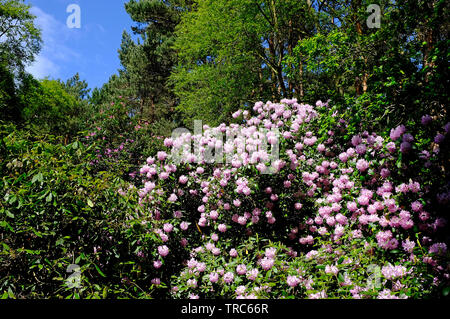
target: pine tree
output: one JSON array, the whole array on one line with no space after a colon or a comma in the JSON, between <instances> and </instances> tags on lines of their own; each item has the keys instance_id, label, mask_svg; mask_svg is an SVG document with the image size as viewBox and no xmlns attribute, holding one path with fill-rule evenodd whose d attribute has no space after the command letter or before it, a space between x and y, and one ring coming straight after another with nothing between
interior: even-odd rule
<instances>
[{"instance_id":1,"label":"pine tree","mask_svg":"<svg viewBox=\"0 0 450 319\"><path fill-rule=\"evenodd\" d=\"M126 11L137 25L132 28L134 35L138 37L137 42L133 41L131 35L126 32L123 33L122 44L119 53L120 60L123 67L123 74L130 84L130 88L135 95L141 114L150 121L155 121L158 117L173 111L176 104L176 99L168 82L169 77L173 68L177 61L176 53L172 47L175 29L180 20L181 13L189 8L189 1L139 0L130 0L125 6Z\"/></svg>"}]
</instances>

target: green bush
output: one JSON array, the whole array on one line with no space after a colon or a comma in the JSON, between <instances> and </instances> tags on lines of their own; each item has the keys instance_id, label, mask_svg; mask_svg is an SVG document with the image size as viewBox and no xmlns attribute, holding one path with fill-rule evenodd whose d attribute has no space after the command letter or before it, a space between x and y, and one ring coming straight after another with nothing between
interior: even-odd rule
<instances>
[{"instance_id":1,"label":"green bush","mask_svg":"<svg viewBox=\"0 0 450 319\"><path fill-rule=\"evenodd\" d=\"M68 93L60 82L53 80L46 80L38 81L28 75L25 79L19 94L21 104L23 107L22 114L22 118L36 130L41 133L65 136L75 136L84 126L87 112L86 105L72 95Z\"/></svg>"},{"instance_id":2,"label":"green bush","mask_svg":"<svg viewBox=\"0 0 450 319\"><path fill-rule=\"evenodd\" d=\"M92 145L87 148L77 141L66 146L59 144L52 137L45 140L30 137L28 133L15 130L12 126L2 126L3 150L1 154L0 209L0 296L22 298L68 298L72 297L95 298L116 296L125 297L149 297L152 293L150 278L152 270L145 256L146 250L155 240L139 217L142 213L132 192L125 196L118 196L118 189L126 186L122 180L109 172L103 171L93 174L90 163L95 156ZM80 265L81 286L73 290L67 280L72 274L70 264Z\"/></svg>"}]
</instances>

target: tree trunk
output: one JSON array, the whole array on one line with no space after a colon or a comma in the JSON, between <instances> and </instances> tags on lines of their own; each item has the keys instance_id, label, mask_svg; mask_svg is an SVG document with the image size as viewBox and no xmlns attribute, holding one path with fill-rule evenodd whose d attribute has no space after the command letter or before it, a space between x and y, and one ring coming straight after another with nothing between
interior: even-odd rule
<instances>
[{"instance_id":1,"label":"tree trunk","mask_svg":"<svg viewBox=\"0 0 450 319\"><path fill-rule=\"evenodd\" d=\"M260 99L264 91L264 86L263 77L262 68L258 68L259 84L259 91L260 97L259 97ZM260 64L261 66L261 63Z\"/></svg>"},{"instance_id":2,"label":"tree trunk","mask_svg":"<svg viewBox=\"0 0 450 319\"><path fill-rule=\"evenodd\" d=\"M303 78L303 63L304 62L300 61L299 66L299 88L298 92L300 100L303 101L304 95Z\"/></svg>"},{"instance_id":3,"label":"tree trunk","mask_svg":"<svg viewBox=\"0 0 450 319\"><path fill-rule=\"evenodd\" d=\"M425 76L425 82L428 83L434 66L435 64L430 56L433 49L435 36L432 28L427 28L424 33L424 40L425 38L426 45L423 52L423 66L427 68L427 70Z\"/></svg>"},{"instance_id":4,"label":"tree trunk","mask_svg":"<svg viewBox=\"0 0 450 319\"><path fill-rule=\"evenodd\" d=\"M362 57L364 61L363 69L361 70L363 74L362 79L360 79L358 75L355 80L355 89L357 96L358 96L367 91L367 86L368 74L366 70L367 70L367 59L364 55ZM353 16L354 18L356 31L359 36L363 36L363 31L361 23L358 18L357 12L361 6L361 0L354 0L353 2L352 0Z\"/></svg>"},{"instance_id":5,"label":"tree trunk","mask_svg":"<svg viewBox=\"0 0 450 319\"><path fill-rule=\"evenodd\" d=\"M289 20L289 26L288 45L288 52L289 56L292 56L293 48L293 37L292 20ZM291 94L292 96L294 89L294 83L293 79L288 79L289 90L289 94ZM289 70L292 70L292 65L290 62L288 66Z\"/></svg>"},{"instance_id":6,"label":"tree trunk","mask_svg":"<svg viewBox=\"0 0 450 319\"><path fill-rule=\"evenodd\" d=\"M269 44L270 62L274 65L276 65L275 61L276 57L276 53L275 51L273 37L271 36L269 36L268 43ZM272 67L271 69L271 75L272 95L272 99L275 100L277 99L277 92L276 79L277 77Z\"/></svg>"}]
</instances>

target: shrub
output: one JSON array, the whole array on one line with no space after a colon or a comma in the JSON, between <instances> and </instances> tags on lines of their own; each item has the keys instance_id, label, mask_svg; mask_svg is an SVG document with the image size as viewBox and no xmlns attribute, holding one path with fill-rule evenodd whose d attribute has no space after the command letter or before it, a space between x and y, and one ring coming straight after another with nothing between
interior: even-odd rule
<instances>
[{"instance_id":1,"label":"shrub","mask_svg":"<svg viewBox=\"0 0 450 319\"><path fill-rule=\"evenodd\" d=\"M154 135L154 127L147 122L139 120L130 109L123 98L119 97L108 105L102 105L89 122L85 131L82 141L85 145L95 145L96 158L91 161L95 171L106 170L112 172L126 180L132 180L136 174L140 164L149 156L156 154L156 152L162 145L163 136Z\"/></svg>"},{"instance_id":2,"label":"shrub","mask_svg":"<svg viewBox=\"0 0 450 319\"><path fill-rule=\"evenodd\" d=\"M442 172L448 172L447 147L442 142L447 138L449 123L439 129L444 133L433 142L415 138L403 125L392 130L389 137L367 132L352 134L347 131L345 118L340 119L335 109L319 101L315 107L298 103L294 100L284 100L279 103L256 103L253 109L255 116L251 117L248 110L240 110L232 115L244 124L221 125L215 128L205 127L201 135L186 134L165 140L166 151L149 158L140 171L143 187L139 190L140 202L150 211L154 232L160 236L164 251L154 250L160 274L157 279L168 278L171 272L165 266L166 260L175 258L188 267L168 281L164 281L178 297L212 297L217 296L338 298L419 298L448 291L448 260L445 211L448 194L448 176ZM279 129L280 157L271 162L274 174L261 174L270 167L263 160L269 156L268 152L255 151L258 144L257 131L262 127ZM207 164L207 154L218 146L224 145L224 152L232 157L232 162ZM263 277L255 282L236 275L235 267L240 263L251 269L256 268ZM263 248L274 248L282 254L277 259L263 258ZM221 131L233 137L239 130L242 136L229 143L216 138ZM369 285L373 270L378 269L381 285ZM182 163L174 166L168 153L181 155ZM241 259L233 260L227 252L235 247ZM186 143L197 142L200 150L193 153ZM212 273L220 274L217 284L212 284L208 276ZM191 266L199 261L203 271L197 271ZM268 142L276 146L278 140L272 136ZM297 282L300 286L294 290L287 287ZM407 165L412 165L417 171L413 173ZM258 242L249 250L248 244ZM184 248L184 254L180 254L180 246ZM190 257L182 260L188 252Z\"/></svg>"},{"instance_id":3,"label":"shrub","mask_svg":"<svg viewBox=\"0 0 450 319\"><path fill-rule=\"evenodd\" d=\"M126 184L113 174L105 171L94 172L90 163L95 157L93 144L86 148L79 140L64 147L51 138L44 139L32 138L27 134L10 127L1 127L6 136L2 140L6 146L1 158L2 179L0 183L0 230L1 242L0 265L0 296L22 298L60 298L149 297L152 293L150 280L152 269L147 261L146 251L152 247L155 236L139 221L132 217L143 213L136 204L136 197L119 195L118 190ZM73 274L73 263L78 266L81 282L79 288L73 289L68 280Z\"/></svg>"},{"instance_id":4,"label":"shrub","mask_svg":"<svg viewBox=\"0 0 450 319\"><path fill-rule=\"evenodd\" d=\"M300 104L295 100L283 100L279 103L256 103L252 110L239 110L232 115L238 123L211 128L204 125L201 133L186 133L164 139L162 148L154 144L151 153L131 183L117 177L118 172L133 167L132 140L115 156L99 159L98 150L119 145L132 134L128 129L133 123L122 104L105 111L99 132L65 146L50 137L46 139L34 138L9 126L1 126L1 166L3 178L0 185L1 268L0 291L4 297L159 298L426 298L449 295L448 225L446 217L450 188L448 182L448 135L450 124L426 115L415 127L399 126L379 134L356 130L356 123L349 125L347 115L337 113L337 107L318 101L315 106ZM66 281L72 264L78 264L81 286L75 289ZM222 150L228 161L212 161ZM219 133L224 133L228 138L222 141ZM193 152L191 143L198 146Z\"/></svg>"}]
</instances>

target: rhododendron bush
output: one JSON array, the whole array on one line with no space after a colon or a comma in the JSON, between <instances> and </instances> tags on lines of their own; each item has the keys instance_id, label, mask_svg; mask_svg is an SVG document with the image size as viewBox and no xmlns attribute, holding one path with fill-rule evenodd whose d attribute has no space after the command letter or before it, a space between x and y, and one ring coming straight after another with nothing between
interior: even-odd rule
<instances>
[{"instance_id":1,"label":"rhododendron bush","mask_svg":"<svg viewBox=\"0 0 450 319\"><path fill-rule=\"evenodd\" d=\"M363 132L349 137L346 120L333 107L320 101L313 106L286 99L279 103L257 102L252 109L242 110L232 114L237 123L213 128L205 126L193 133L182 131L164 141L165 149L148 158L140 170L140 182L120 191L123 196L139 195L140 208L131 218L139 220L149 234L157 234L156 244L143 245L139 254L155 268L151 279L154 286L177 298L418 298L448 292L449 279L447 219L449 194L448 175L448 136L450 124L440 123L425 115L422 122L423 129L416 133L403 126L393 128L387 136L373 132Z\"/></svg>"}]
</instances>

